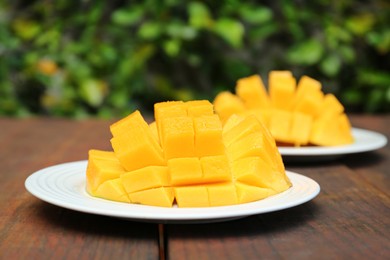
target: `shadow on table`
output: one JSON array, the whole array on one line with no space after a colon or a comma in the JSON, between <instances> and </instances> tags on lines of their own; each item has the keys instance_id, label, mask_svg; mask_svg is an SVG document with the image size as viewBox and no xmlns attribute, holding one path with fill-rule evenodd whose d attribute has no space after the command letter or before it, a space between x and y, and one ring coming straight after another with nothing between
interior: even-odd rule
<instances>
[{"instance_id":1,"label":"shadow on table","mask_svg":"<svg viewBox=\"0 0 390 260\"><path fill-rule=\"evenodd\" d=\"M295 229L303 225L305 225L319 214L319 208L314 201L295 207L275 212L251 216L231 221L201 224L172 224L166 225L166 234L175 237L185 238L188 237L193 238L228 237L249 236L264 235L277 232L285 232L291 229Z\"/></svg>"},{"instance_id":2,"label":"shadow on table","mask_svg":"<svg viewBox=\"0 0 390 260\"><path fill-rule=\"evenodd\" d=\"M380 164L386 160L386 157L379 152L381 151L377 151L375 152L371 152L361 153L346 155L343 159L343 163L347 165L349 167L354 169L357 168L366 167L370 167L375 166Z\"/></svg>"},{"instance_id":3,"label":"shadow on table","mask_svg":"<svg viewBox=\"0 0 390 260\"><path fill-rule=\"evenodd\" d=\"M324 157L318 158L314 157L298 158L288 158L284 157L283 161L286 167L303 167L324 166L344 164L350 166L351 168L364 167L369 167L373 165L376 165L386 160L386 156L382 155L379 151L374 151L372 152L368 152L349 154L336 157Z\"/></svg>"},{"instance_id":4,"label":"shadow on table","mask_svg":"<svg viewBox=\"0 0 390 260\"><path fill-rule=\"evenodd\" d=\"M141 239L151 239L155 240L158 234L157 224L143 223L136 222L123 219L78 212L59 207L41 201L37 201L30 206L35 207L36 216L30 216L37 221L44 221L47 228L57 230L61 230L60 232L67 233L65 232L74 233L82 233L95 236L106 236Z\"/></svg>"}]
</instances>

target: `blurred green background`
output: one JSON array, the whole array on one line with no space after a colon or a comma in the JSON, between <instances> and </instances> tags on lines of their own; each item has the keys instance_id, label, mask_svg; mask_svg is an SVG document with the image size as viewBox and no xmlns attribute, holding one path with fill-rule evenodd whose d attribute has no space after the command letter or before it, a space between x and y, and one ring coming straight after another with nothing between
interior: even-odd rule
<instances>
[{"instance_id":1,"label":"blurred green background","mask_svg":"<svg viewBox=\"0 0 390 260\"><path fill-rule=\"evenodd\" d=\"M17 1L0 0L0 115L15 116L43 115L82 118L91 116L108 117L123 116L136 108L150 112L154 102L166 100L213 99L219 90L233 90L238 78L259 73L266 82L269 70L291 70L297 78L305 74L323 82L323 92L334 92L350 112L385 113L390 111L390 2L384 0L362 1L349 0L277 1L242 1L238 0L216 1L181 1L177 0L113 1L92 0L74 1L65 0Z\"/></svg>"}]
</instances>

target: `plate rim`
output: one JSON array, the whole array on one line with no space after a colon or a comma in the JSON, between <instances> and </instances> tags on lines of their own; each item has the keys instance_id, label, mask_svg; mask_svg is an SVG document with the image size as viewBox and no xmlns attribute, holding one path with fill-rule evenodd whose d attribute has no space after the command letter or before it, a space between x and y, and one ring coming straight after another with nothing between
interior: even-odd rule
<instances>
[{"instance_id":1,"label":"plate rim","mask_svg":"<svg viewBox=\"0 0 390 260\"><path fill-rule=\"evenodd\" d=\"M74 178L83 178L83 184L85 188L85 171L88 160L82 160L58 164L43 168L33 173L26 178L25 183L25 187L27 191L37 198L50 204L76 211L92 214L123 218L136 221L159 222L173 222L177 223L189 221L198 222L204 221L227 220L282 210L303 204L315 198L320 192L320 185L314 180L304 175L286 170L286 173L293 184L291 188L279 194L258 201L247 203L227 206L196 208L166 208L117 202L93 197L83 189L83 197L93 205L97 203L103 207L92 207L91 205L71 204L65 200L60 198L55 198L48 196L42 192L42 188L37 188L33 185L43 177L52 177L54 170L62 169L66 169L68 175L70 175ZM277 201L279 197L288 196L288 193L292 192L297 184L297 180L309 183L310 193L293 201L285 201L281 204L265 207L261 207L264 201L268 202ZM160 215L156 217L156 210ZM129 210L124 210L125 207L129 207ZM84 170L84 175L79 172ZM141 209L138 213L135 209ZM110 205L109 209L104 207ZM72 175L80 175L75 177ZM260 207L256 207L259 203ZM80 192L75 194L80 195Z\"/></svg>"},{"instance_id":2,"label":"plate rim","mask_svg":"<svg viewBox=\"0 0 390 260\"><path fill-rule=\"evenodd\" d=\"M362 135L376 139L376 142L370 143L366 143L362 145L355 141L353 144L336 146L326 147L278 147L279 152L283 156L304 156L308 157L325 156L345 155L350 154L366 152L373 151L381 148L385 146L388 142L387 137L383 134L375 131L359 128L352 127L352 134L355 139L360 139Z\"/></svg>"}]
</instances>

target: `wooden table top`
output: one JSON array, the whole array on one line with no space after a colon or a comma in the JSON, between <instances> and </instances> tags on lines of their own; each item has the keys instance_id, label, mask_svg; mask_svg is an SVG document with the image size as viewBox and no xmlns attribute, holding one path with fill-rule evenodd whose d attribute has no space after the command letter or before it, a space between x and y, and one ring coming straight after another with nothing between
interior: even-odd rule
<instances>
[{"instance_id":1,"label":"wooden table top","mask_svg":"<svg viewBox=\"0 0 390 260\"><path fill-rule=\"evenodd\" d=\"M81 121L53 118L36 118L20 119L0 118L0 206L0 259L162 259L282 259L390 259L390 146L371 152L349 155L331 161L287 164L285 169L308 176L320 184L321 192L315 199L299 206L271 213L257 215L226 222L203 224L168 224L144 223L78 212L51 205L36 198L25 190L24 181L30 174L45 167L71 161L86 160L89 148L110 149L109 121L90 119ZM379 132L390 138L390 115L350 115L353 126Z\"/></svg>"}]
</instances>

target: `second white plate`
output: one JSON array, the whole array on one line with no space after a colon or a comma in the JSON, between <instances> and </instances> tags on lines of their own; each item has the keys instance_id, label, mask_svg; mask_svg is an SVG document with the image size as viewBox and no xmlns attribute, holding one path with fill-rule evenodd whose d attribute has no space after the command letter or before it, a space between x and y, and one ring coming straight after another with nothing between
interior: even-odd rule
<instances>
[{"instance_id":1,"label":"second white plate","mask_svg":"<svg viewBox=\"0 0 390 260\"><path fill-rule=\"evenodd\" d=\"M223 221L290 208L304 203L312 199L317 196L320 190L318 183L311 179L299 174L287 171L288 176L292 182L293 186L285 192L255 202L229 206L212 207L204 208L179 208L175 207L169 208L115 202L97 198L90 196L85 190L85 174L87 161L81 161L77 162L64 163L39 170L28 177L25 182L25 186L28 191L39 199L58 206L77 211L88 213L129 219L139 221L162 223L197 223Z\"/></svg>"},{"instance_id":2,"label":"second white plate","mask_svg":"<svg viewBox=\"0 0 390 260\"><path fill-rule=\"evenodd\" d=\"M379 149L383 147L387 144L387 138L382 134L373 131L356 128L352 128L352 134L355 140L352 144L348 145L327 147L312 146L304 147L278 147L279 151L284 159L296 159L300 160L311 159L325 159L336 158L343 155L357 153L372 151Z\"/></svg>"}]
</instances>

